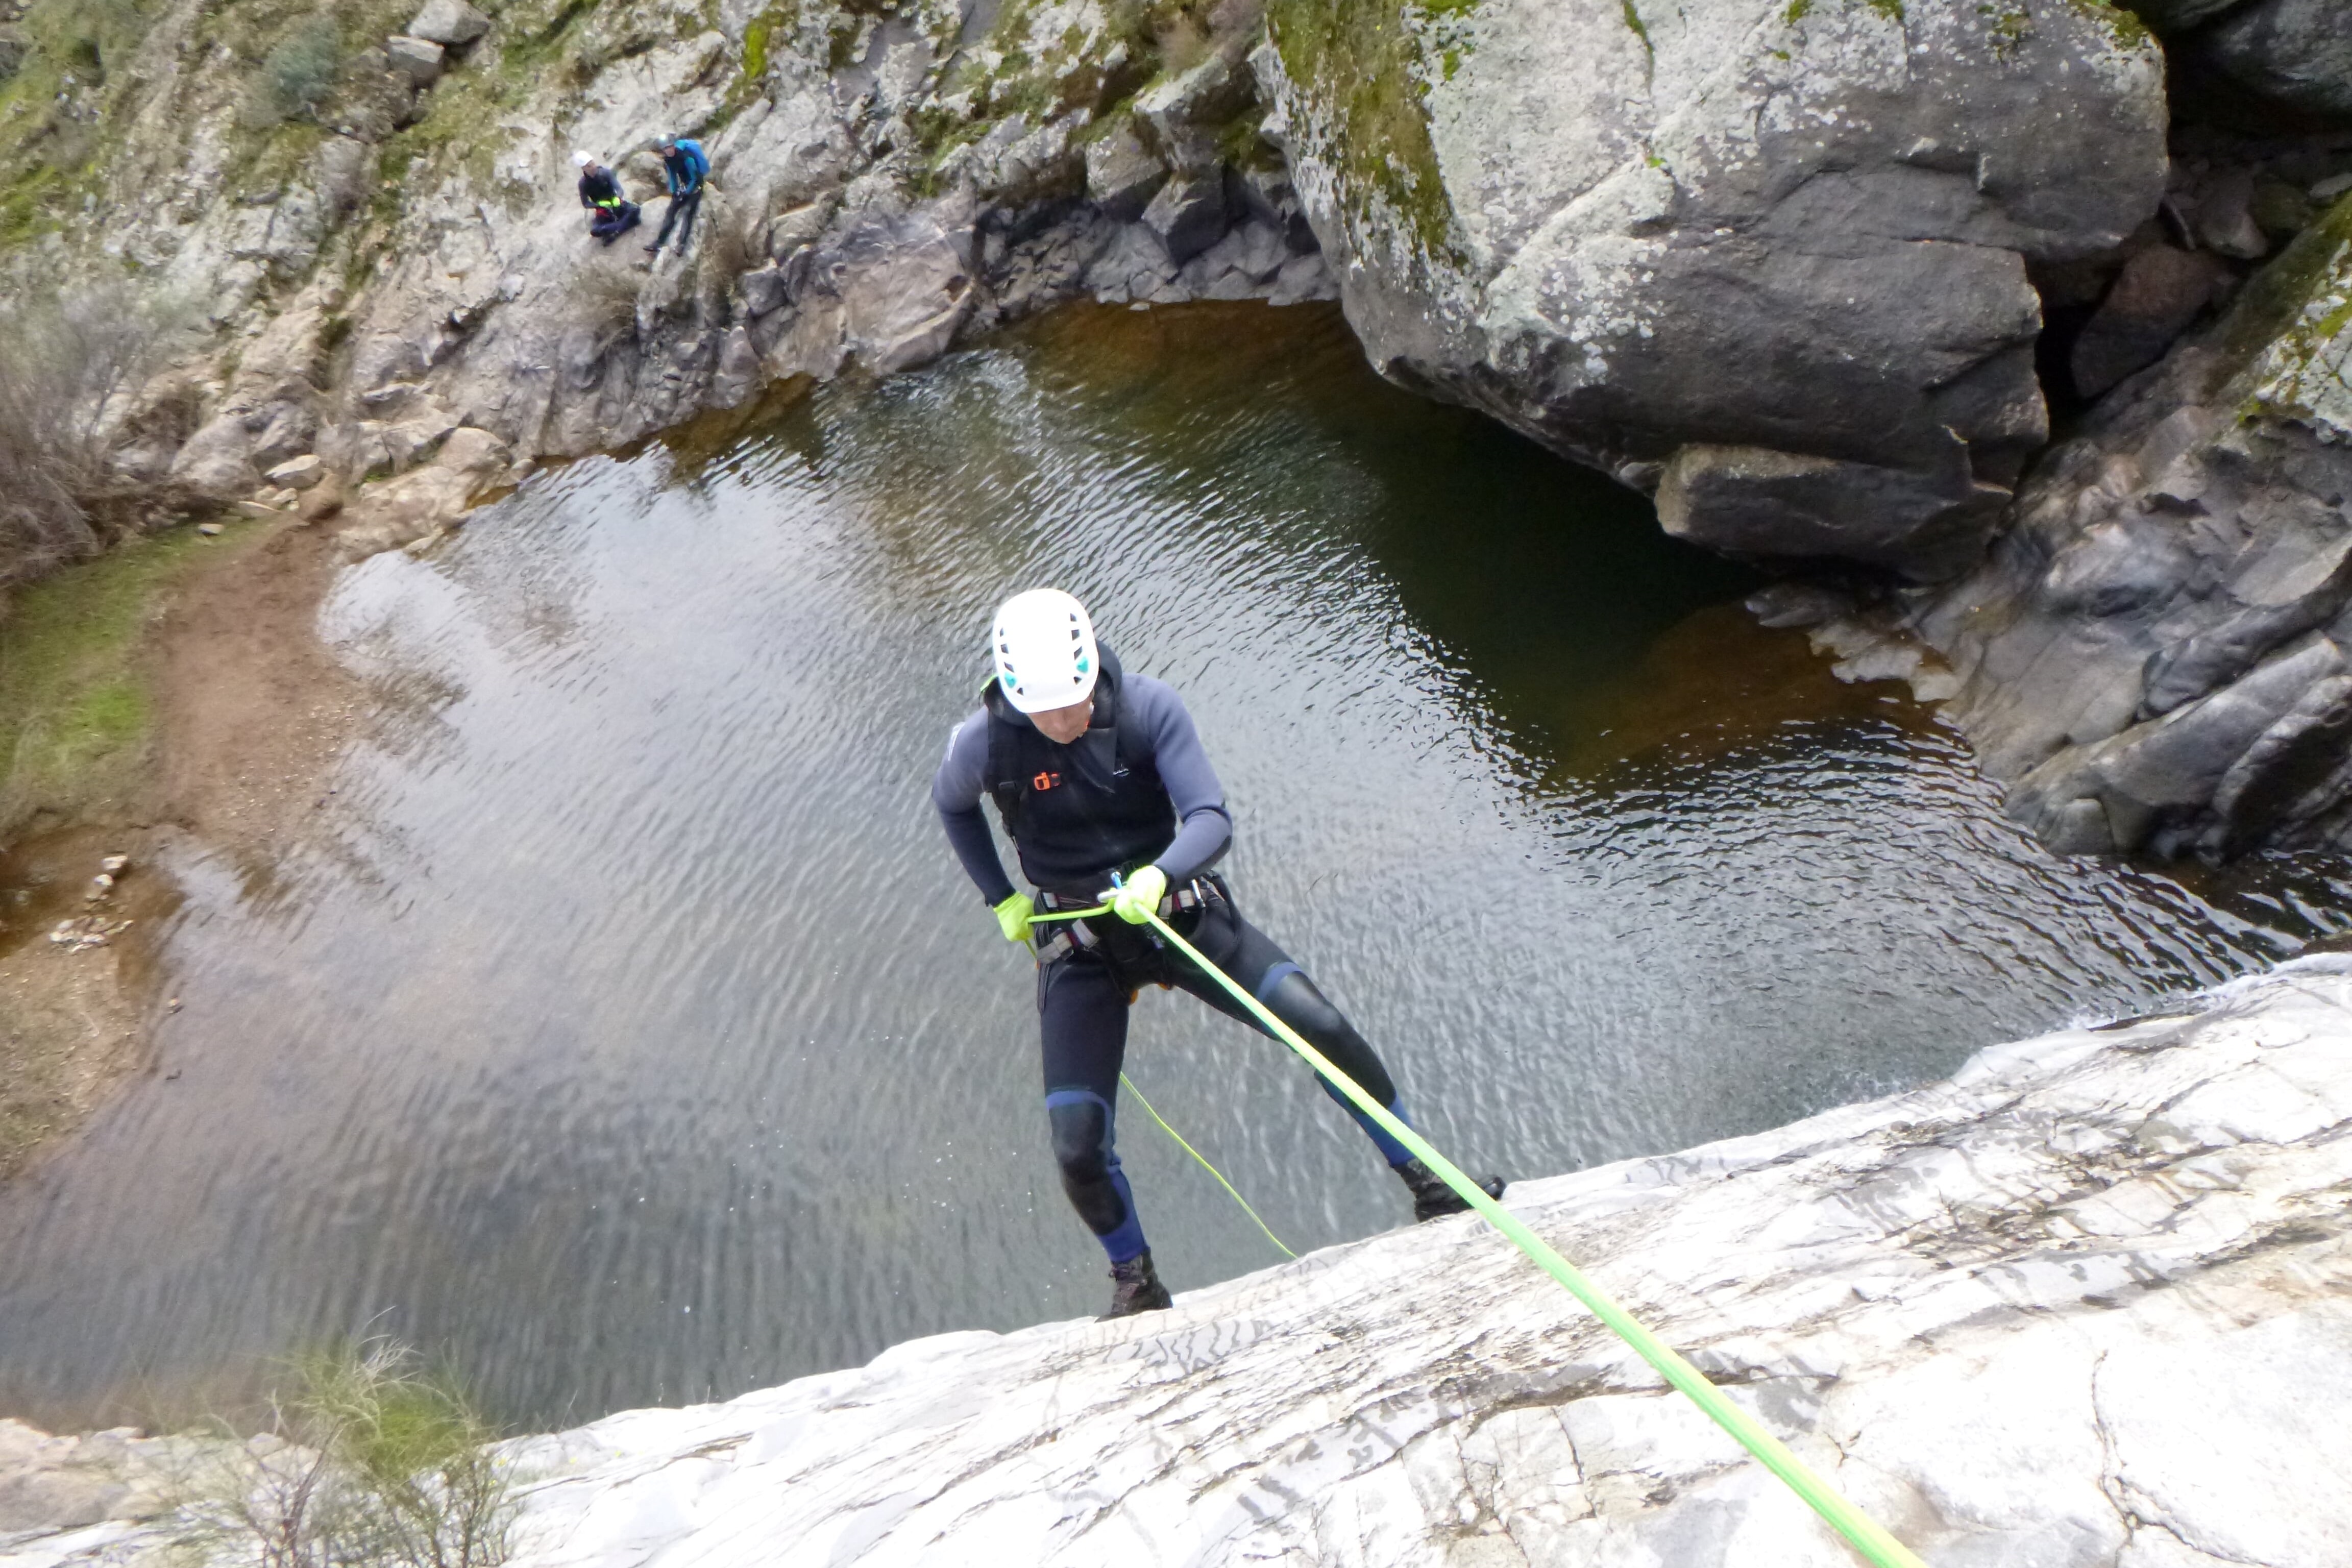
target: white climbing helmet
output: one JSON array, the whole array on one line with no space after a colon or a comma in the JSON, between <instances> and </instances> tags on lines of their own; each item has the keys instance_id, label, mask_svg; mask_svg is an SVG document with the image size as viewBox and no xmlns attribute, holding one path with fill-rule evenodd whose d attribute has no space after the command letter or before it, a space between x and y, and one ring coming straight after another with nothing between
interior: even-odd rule
<instances>
[{"instance_id":1,"label":"white climbing helmet","mask_svg":"<svg viewBox=\"0 0 2352 1568\"><path fill-rule=\"evenodd\" d=\"M1004 602L996 612L991 640L991 655L997 679L1007 700L1020 712L1030 714L1074 705L1091 696L1098 675L1099 653L1087 611L1073 595L1056 589L1037 589L1021 593Z\"/></svg>"},{"instance_id":2,"label":"white climbing helmet","mask_svg":"<svg viewBox=\"0 0 2352 1568\"><path fill-rule=\"evenodd\" d=\"M584 151L575 151L572 155L575 164L583 169L594 166L597 161L593 155Z\"/></svg>"}]
</instances>

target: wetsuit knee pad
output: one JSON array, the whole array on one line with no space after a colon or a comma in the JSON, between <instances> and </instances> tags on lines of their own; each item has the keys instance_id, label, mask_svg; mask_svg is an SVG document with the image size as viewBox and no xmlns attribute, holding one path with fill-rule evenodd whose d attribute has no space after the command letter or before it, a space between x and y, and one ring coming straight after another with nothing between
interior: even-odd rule
<instances>
[{"instance_id":1,"label":"wetsuit knee pad","mask_svg":"<svg viewBox=\"0 0 2352 1568\"><path fill-rule=\"evenodd\" d=\"M1049 1097L1048 1112L1054 1152L1066 1195L1087 1227L1114 1248L1114 1262L1143 1248L1129 1194L1113 1149L1109 1107L1091 1093L1077 1092Z\"/></svg>"},{"instance_id":2,"label":"wetsuit knee pad","mask_svg":"<svg viewBox=\"0 0 2352 1568\"><path fill-rule=\"evenodd\" d=\"M1066 1180L1092 1183L1107 1180L1109 1173L1109 1117L1100 1100L1090 1095L1047 1105L1054 1156Z\"/></svg>"}]
</instances>

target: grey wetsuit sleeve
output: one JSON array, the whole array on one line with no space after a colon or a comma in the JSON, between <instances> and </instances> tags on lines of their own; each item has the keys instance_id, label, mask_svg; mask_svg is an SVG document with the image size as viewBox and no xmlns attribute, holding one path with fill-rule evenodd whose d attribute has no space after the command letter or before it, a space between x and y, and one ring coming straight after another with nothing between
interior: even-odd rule
<instances>
[{"instance_id":1,"label":"grey wetsuit sleeve","mask_svg":"<svg viewBox=\"0 0 2352 1568\"><path fill-rule=\"evenodd\" d=\"M1234 829L1223 791L1181 699L1171 686L1148 677L1129 676L1125 694L1150 742L1154 763L1181 823L1178 834L1156 861L1172 884L1184 882L1213 861L1229 846Z\"/></svg>"},{"instance_id":2,"label":"grey wetsuit sleeve","mask_svg":"<svg viewBox=\"0 0 2352 1568\"><path fill-rule=\"evenodd\" d=\"M956 729L932 784L931 795L954 853L992 909L1015 891L1005 872L982 808L988 759L987 716L984 710L977 711Z\"/></svg>"}]
</instances>

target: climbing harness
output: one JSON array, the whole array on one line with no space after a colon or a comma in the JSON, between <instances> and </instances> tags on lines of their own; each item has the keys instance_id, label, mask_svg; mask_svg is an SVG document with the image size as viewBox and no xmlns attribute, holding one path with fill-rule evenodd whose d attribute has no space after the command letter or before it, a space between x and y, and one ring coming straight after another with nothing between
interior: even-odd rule
<instances>
[{"instance_id":1,"label":"climbing harness","mask_svg":"<svg viewBox=\"0 0 2352 1568\"><path fill-rule=\"evenodd\" d=\"M1050 921L1066 922L1045 938L1033 938L1033 950L1040 963L1045 963L1076 951L1095 949L1101 940L1076 921L1108 911L1108 906L1068 894L1042 889L1038 900L1048 912L1031 916L1032 926ZM1211 877L1202 876L1171 887L1160 901L1157 911L1164 918L1196 910L1215 900L1229 899Z\"/></svg>"},{"instance_id":2,"label":"climbing harness","mask_svg":"<svg viewBox=\"0 0 2352 1568\"><path fill-rule=\"evenodd\" d=\"M1119 1075L1120 1082L1150 1119L1181 1148L1205 1169L1234 1199L1266 1237L1286 1258L1295 1259L1297 1255L1275 1234L1253 1207L1213 1163L1202 1155L1159 1114L1123 1070Z\"/></svg>"},{"instance_id":3,"label":"climbing harness","mask_svg":"<svg viewBox=\"0 0 2352 1568\"><path fill-rule=\"evenodd\" d=\"M1927 1568L1923 1561L1829 1484L1674 1349L1664 1342L1418 1134L1208 959L1155 912L1149 925L1389 1134L1412 1152L1484 1218L1558 1282L1793 1491L1877 1568ZM1063 910L1034 917L1034 921L1074 921L1110 912L1108 901L1089 909Z\"/></svg>"}]
</instances>

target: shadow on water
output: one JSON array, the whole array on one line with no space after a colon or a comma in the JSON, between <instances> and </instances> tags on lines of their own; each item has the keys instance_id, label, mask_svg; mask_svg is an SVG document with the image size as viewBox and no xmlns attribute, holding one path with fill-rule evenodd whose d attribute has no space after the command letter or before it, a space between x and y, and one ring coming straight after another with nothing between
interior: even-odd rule
<instances>
[{"instance_id":1,"label":"shadow on water","mask_svg":"<svg viewBox=\"0 0 2352 1568\"><path fill-rule=\"evenodd\" d=\"M468 1366L502 1416L533 1425L738 1393L950 1328L1008 1328L1100 1309L1101 1255L1066 1208L1045 1143L1030 976L950 862L925 793L940 745L978 689L986 612L1008 590L1054 581L1081 595L1128 662L1185 692L1240 822L1230 871L1244 908L1309 967L1384 1050L1424 1131L1465 1160L1525 1177L1739 1133L1948 1072L1972 1047L2224 978L2347 922L2337 868L2305 859L2206 880L2047 857L2009 823L1954 736L1895 691L1838 684L1797 636L1759 631L1737 608L1749 574L1662 538L1639 500L1490 426L1380 383L1332 310L1068 310L911 375L793 391L751 422L541 474L428 558L376 557L340 580L323 625L375 698L372 731L340 764L331 809L263 876L194 852L171 868L188 896L164 940L184 1009L160 1026L161 1064L31 1180L0 1191L0 1411L73 1426L232 1398L264 1359L338 1333L389 1332ZM1150 994L1136 1007L1127 1065L1147 1095L1302 1249L1398 1224L1402 1193L1294 1061L1186 998ZM1269 1263L1274 1254L1203 1173L1138 1117L1120 1143L1159 1260L1180 1289Z\"/></svg>"}]
</instances>

